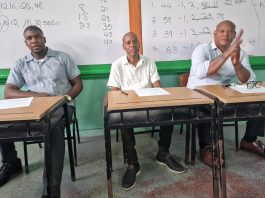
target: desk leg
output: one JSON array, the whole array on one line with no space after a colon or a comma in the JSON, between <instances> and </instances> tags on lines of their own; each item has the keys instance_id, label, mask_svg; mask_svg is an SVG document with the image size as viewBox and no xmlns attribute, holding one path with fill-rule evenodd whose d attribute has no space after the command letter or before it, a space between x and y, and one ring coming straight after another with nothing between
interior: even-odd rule
<instances>
[{"instance_id":1,"label":"desk leg","mask_svg":"<svg viewBox=\"0 0 265 198\"><path fill-rule=\"evenodd\" d=\"M211 125L211 136L212 154L212 161L213 165L212 168L213 186L213 196L214 198L218 198L219 196L219 187L220 179L218 170L219 166L218 159L219 159L218 140L218 131L216 123L215 109L213 106L211 109L211 118L212 116Z\"/></svg>"},{"instance_id":2,"label":"desk leg","mask_svg":"<svg viewBox=\"0 0 265 198\"><path fill-rule=\"evenodd\" d=\"M192 133L191 138L192 136L191 143L191 165L195 166L195 161L196 145L196 124L192 124Z\"/></svg>"},{"instance_id":3,"label":"desk leg","mask_svg":"<svg viewBox=\"0 0 265 198\"><path fill-rule=\"evenodd\" d=\"M105 138L105 142L106 158L106 162L107 170L106 168L107 176L107 181L108 193L108 197L111 198L113 197L112 184L111 172L112 170L112 158L111 149L111 145L110 130L105 127L104 132Z\"/></svg>"},{"instance_id":4,"label":"desk leg","mask_svg":"<svg viewBox=\"0 0 265 198\"><path fill-rule=\"evenodd\" d=\"M217 142L216 146L217 148L217 152L218 160L217 160L219 172L219 185L220 189L219 193L219 197L225 198L227 197L226 186L226 175L225 170L222 165L223 164L224 164L225 155L224 154L224 147L223 128L223 118L222 107L220 107L221 105L217 103L217 124Z\"/></svg>"},{"instance_id":5,"label":"desk leg","mask_svg":"<svg viewBox=\"0 0 265 198\"><path fill-rule=\"evenodd\" d=\"M190 124L186 124L186 141L185 148L186 146L185 151L185 164L188 165L189 163L190 157L189 152L190 154L189 150L190 152Z\"/></svg>"},{"instance_id":6,"label":"desk leg","mask_svg":"<svg viewBox=\"0 0 265 198\"><path fill-rule=\"evenodd\" d=\"M49 126L48 122L50 121L46 121L44 124L45 138L44 137L45 147L45 163L46 171L47 189L47 197L51 198L51 185L53 181L52 180L52 157L51 153L50 136Z\"/></svg>"},{"instance_id":7,"label":"desk leg","mask_svg":"<svg viewBox=\"0 0 265 198\"><path fill-rule=\"evenodd\" d=\"M72 181L75 181L76 180L74 164L73 151L72 145L71 134L69 122L69 117L67 105L68 104L64 104L64 113L66 129L67 139L69 155L70 166L71 176Z\"/></svg>"},{"instance_id":8,"label":"desk leg","mask_svg":"<svg viewBox=\"0 0 265 198\"><path fill-rule=\"evenodd\" d=\"M222 164L225 164L224 158L225 160L224 148L223 131L222 114L222 112L219 112L218 121L218 154L219 160L218 158L219 166L219 173L220 179L219 177L220 183L220 191L221 195L219 195L223 198L225 198L227 197L226 186L226 175L224 167L223 168Z\"/></svg>"}]
</instances>

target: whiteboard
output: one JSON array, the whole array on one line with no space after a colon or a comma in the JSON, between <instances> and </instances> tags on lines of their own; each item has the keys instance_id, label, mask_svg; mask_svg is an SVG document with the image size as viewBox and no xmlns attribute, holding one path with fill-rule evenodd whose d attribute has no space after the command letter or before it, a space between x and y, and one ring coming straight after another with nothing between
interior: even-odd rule
<instances>
[{"instance_id":1,"label":"whiteboard","mask_svg":"<svg viewBox=\"0 0 265 198\"><path fill-rule=\"evenodd\" d=\"M113 1L109 0L29 0L25 1L17 0L0 0L0 68L10 68L18 58L30 53L28 48L24 45L23 30L29 25L37 25L42 29L47 40L46 46L53 48L51 49L64 51L70 54L77 65L100 64L111 63L123 54L122 45L122 36L129 31L129 9L128 1L124 0L117 0Z\"/></svg>"},{"instance_id":2,"label":"whiteboard","mask_svg":"<svg viewBox=\"0 0 265 198\"><path fill-rule=\"evenodd\" d=\"M143 51L144 54L157 61L176 60L180 59L181 60L191 59L191 53L198 44L211 41L213 38L213 32L217 24L223 20L232 20L236 25L238 31L241 27L244 30L243 41L241 45L244 50L250 55L260 56L265 54L265 0L220 0L216 1L190 0L142 0L142 17Z\"/></svg>"}]
</instances>

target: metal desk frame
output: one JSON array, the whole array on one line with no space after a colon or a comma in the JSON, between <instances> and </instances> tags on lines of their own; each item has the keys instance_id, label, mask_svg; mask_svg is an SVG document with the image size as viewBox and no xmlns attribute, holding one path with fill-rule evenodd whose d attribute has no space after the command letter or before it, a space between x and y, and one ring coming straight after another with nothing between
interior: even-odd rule
<instances>
[{"instance_id":1,"label":"metal desk frame","mask_svg":"<svg viewBox=\"0 0 265 198\"><path fill-rule=\"evenodd\" d=\"M50 132L57 123L63 119L65 119L66 126L67 140L69 152L69 156L71 167L71 175L72 181L75 181L75 174L73 154L71 138L71 133L70 129L68 112L65 98L62 96L60 100L50 108L48 110L40 119L32 119L14 120L10 121L6 120L0 120L0 124L13 125L12 127L6 127L0 128L0 142L3 143L32 140L44 140L45 146L45 164L46 168L47 188L47 196L51 198L51 188L50 184L52 181L52 164L51 155L50 136ZM61 107L65 108L64 109L64 115L59 119L51 126L51 119L53 114ZM30 125L34 123L39 123L42 125L41 130L35 128L33 132ZM24 123L26 127L20 128L15 128L16 124L17 125ZM45 102L45 97L42 101Z\"/></svg>"},{"instance_id":2,"label":"metal desk frame","mask_svg":"<svg viewBox=\"0 0 265 198\"><path fill-rule=\"evenodd\" d=\"M218 153L215 146L217 140L215 130L216 129L215 122L215 107L214 103L210 104L201 104L179 105L174 105L157 107L147 107L145 108L141 107L137 107L129 109L108 110L108 103L107 98L105 98L104 111L104 127L105 143L106 155L107 177L108 197L113 197L112 186L111 171L112 173L112 159L111 144L110 129L120 129L128 127L135 128L140 127L159 126L163 125L186 124L195 124L203 122L209 122L212 124L213 128L211 135L212 135L212 145L214 152L214 156L213 154L215 165L212 169L213 175L213 185L214 197L217 197L219 193L219 179L218 170L219 166L217 161L218 157ZM125 112L136 112L138 111L145 111L146 115L145 119L141 122L131 122L129 123L124 121L124 116L123 116ZM167 110L171 112L171 119L167 120L151 120L149 114L153 110ZM175 115L179 108L184 108L193 109L194 114L187 118L180 118ZM200 117L200 108L203 107L209 108L211 114L207 117ZM121 118L119 123L113 123L110 118L112 113L119 113ZM192 149L195 149L195 138L192 144ZM189 132L189 128L188 126L187 132ZM192 158L196 158L193 155ZM195 130L192 131L195 133Z\"/></svg>"},{"instance_id":3,"label":"metal desk frame","mask_svg":"<svg viewBox=\"0 0 265 198\"><path fill-rule=\"evenodd\" d=\"M216 124L217 130L216 128L218 138L216 146L219 153L220 153L218 161L223 161L225 158L224 147L223 126L223 122L228 121L244 121L252 119L265 119L265 94L243 94L235 91L228 87L225 87L221 85L210 85L208 86L202 86L196 87L196 91L205 95L211 98L215 101L216 109ZM226 177L225 170L221 165L219 169L220 181L220 197L225 198L227 197L226 181ZM255 113L251 112L247 112L246 110L242 110L242 106L244 109L248 105L257 105L259 110ZM212 86L219 90L213 93L208 88ZM228 94L224 98L217 95L224 94ZM256 98L256 96L260 96L264 95L263 99ZM230 108L230 113L225 109L228 107ZM244 102L243 97L246 97L245 101ZM252 99L247 96L253 97ZM238 97L238 102L237 100Z\"/></svg>"}]
</instances>

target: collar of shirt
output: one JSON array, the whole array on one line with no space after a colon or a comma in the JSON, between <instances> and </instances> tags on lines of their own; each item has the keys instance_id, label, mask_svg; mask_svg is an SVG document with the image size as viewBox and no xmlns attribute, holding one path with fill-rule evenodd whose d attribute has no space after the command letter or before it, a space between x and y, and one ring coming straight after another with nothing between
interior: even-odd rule
<instances>
[{"instance_id":1,"label":"collar of shirt","mask_svg":"<svg viewBox=\"0 0 265 198\"><path fill-rule=\"evenodd\" d=\"M214 49L212 50L217 49L217 47L214 41L211 41L211 49Z\"/></svg>"},{"instance_id":2,"label":"collar of shirt","mask_svg":"<svg viewBox=\"0 0 265 198\"><path fill-rule=\"evenodd\" d=\"M211 44L211 49L214 50L218 50L219 53L222 54L221 50L217 47L214 41L215 40L211 41L210 46Z\"/></svg>"},{"instance_id":3,"label":"collar of shirt","mask_svg":"<svg viewBox=\"0 0 265 198\"><path fill-rule=\"evenodd\" d=\"M48 49L47 53L45 57L47 58L48 57L52 57L56 56L56 52L48 47ZM27 55L26 56L26 62L29 62L35 59L32 55L31 53Z\"/></svg>"},{"instance_id":4,"label":"collar of shirt","mask_svg":"<svg viewBox=\"0 0 265 198\"><path fill-rule=\"evenodd\" d=\"M123 57L121 61L122 64L125 65L133 65L130 63L129 62L126 55L124 56ZM142 64L143 66L144 60L142 55L139 55L140 58L136 66L137 67L141 66Z\"/></svg>"}]
</instances>

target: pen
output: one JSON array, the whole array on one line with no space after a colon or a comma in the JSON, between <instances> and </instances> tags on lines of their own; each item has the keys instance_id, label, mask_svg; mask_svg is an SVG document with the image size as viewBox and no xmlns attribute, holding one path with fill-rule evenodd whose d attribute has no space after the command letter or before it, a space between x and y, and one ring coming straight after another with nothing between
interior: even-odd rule
<instances>
[{"instance_id":1,"label":"pen","mask_svg":"<svg viewBox=\"0 0 265 198\"><path fill-rule=\"evenodd\" d=\"M121 93L125 95L128 95L128 93L123 91L122 89L121 92Z\"/></svg>"}]
</instances>

